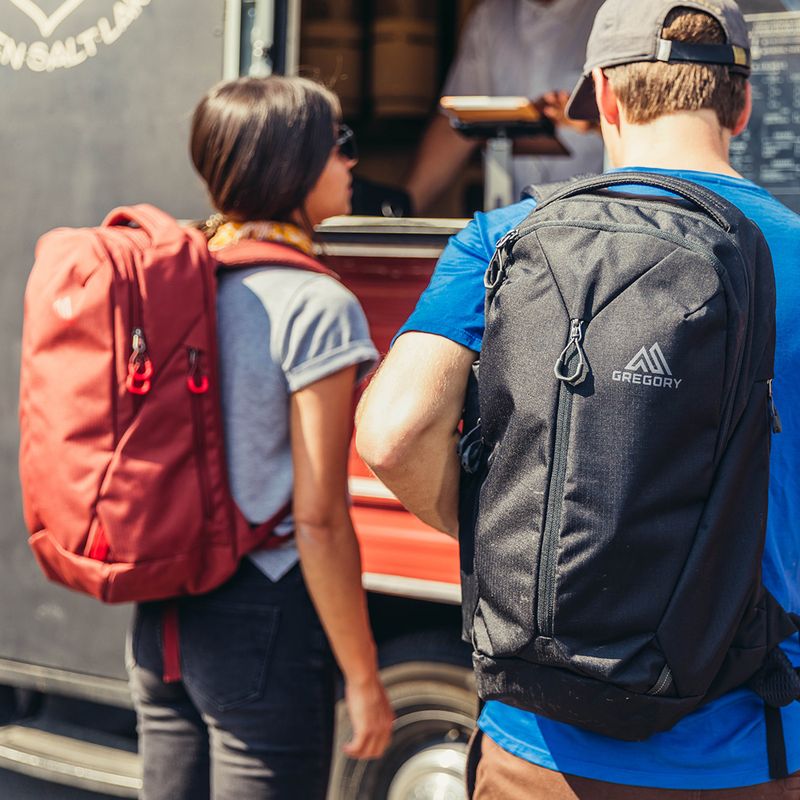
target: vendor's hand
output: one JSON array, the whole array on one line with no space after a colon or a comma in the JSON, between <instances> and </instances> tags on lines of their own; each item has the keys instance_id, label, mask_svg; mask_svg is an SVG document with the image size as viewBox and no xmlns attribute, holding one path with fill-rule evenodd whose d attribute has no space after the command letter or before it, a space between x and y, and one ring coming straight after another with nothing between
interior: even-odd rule
<instances>
[{"instance_id":1,"label":"vendor's hand","mask_svg":"<svg viewBox=\"0 0 800 800\"><path fill-rule=\"evenodd\" d=\"M385 751L391 739L394 714L382 683L377 675L365 682L354 682L346 681L345 690L345 701L353 732L351 740L343 746L343 751L348 757L358 759L370 759L379 758Z\"/></svg>"},{"instance_id":2,"label":"vendor's hand","mask_svg":"<svg viewBox=\"0 0 800 800\"><path fill-rule=\"evenodd\" d=\"M565 109L570 97L569 92L563 91L550 91L541 96L535 103L537 108L558 127L565 127L582 133L599 132L600 128L597 123L583 120L573 120L567 117Z\"/></svg>"}]
</instances>

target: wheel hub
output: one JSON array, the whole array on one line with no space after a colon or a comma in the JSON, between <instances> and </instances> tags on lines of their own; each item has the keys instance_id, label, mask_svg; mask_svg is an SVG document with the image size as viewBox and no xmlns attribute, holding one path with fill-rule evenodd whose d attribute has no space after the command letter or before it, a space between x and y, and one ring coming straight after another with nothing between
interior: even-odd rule
<instances>
[{"instance_id":1,"label":"wheel hub","mask_svg":"<svg viewBox=\"0 0 800 800\"><path fill-rule=\"evenodd\" d=\"M466 768L467 748L464 743L455 743L428 748L411 757L397 772L388 789L387 800L466 800L464 777Z\"/></svg>"}]
</instances>

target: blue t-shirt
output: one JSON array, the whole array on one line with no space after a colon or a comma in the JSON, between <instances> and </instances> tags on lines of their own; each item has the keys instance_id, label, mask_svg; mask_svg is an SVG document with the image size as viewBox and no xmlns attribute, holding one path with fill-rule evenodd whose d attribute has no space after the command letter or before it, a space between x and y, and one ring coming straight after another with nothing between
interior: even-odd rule
<instances>
[{"instance_id":1,"label":"blue t-shirt","mask_svg":"<svg viewBox=\"0 0 800 800\"><path fill-rule=\"evenodd\" d=\"M769 781L763 703L753 692L742 688L702 707L672 728L643 742L626 742L594 734L496 702L488 702L479 720L480 727L507 751L538 765L569 774L621 784L680 789L720 789L752 785ZM783 433L773 437L767 538L763 562L764 584L786 609L800 614L800 368L800 330L795 313L800 306L800 218L759 187L747 180L705 172L646 170L688 179L725 197L759 225L771 247L777 284L777 341L774 388L775 399L783 424ZM474 220L447 244L430 283L401 332L418 331L441 335L478 352L484 329L484 272L498 240L532 211L536 202L527 198L514 205L476 216ZM782 709L789 771L800 771L800 701ZM795 635L782 644L794 665L800 667L800 643ZM644 187L625 187L629 191L652 193Z\"/></svg>"}]
</instances>

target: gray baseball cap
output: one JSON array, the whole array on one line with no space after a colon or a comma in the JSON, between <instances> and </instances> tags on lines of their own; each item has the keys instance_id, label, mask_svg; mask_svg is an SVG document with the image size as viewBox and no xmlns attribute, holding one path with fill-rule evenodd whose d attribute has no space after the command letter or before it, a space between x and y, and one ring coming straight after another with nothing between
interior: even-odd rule
<instances>
[{"instance_id":1,"label":"gray baseball cap","mask_svg":"<svg viewBox=\"0 0 800 800\"><path fill-rule=\"evenodd\" d=\"M597 13L587 45L586 60L582 74L565 109L571 119L596 121L600 118L595 99L591 71L596 67L602 68L637 62L693 63L724 64L736 71L749 76L750 69L750 47L749 36L743 14L734 0L606 0ZM726 35L726 44L692 44L662 39L662 30L667 16L673 8L687 8L707 13L719 22Z\"/></svg>"}]
</instances>

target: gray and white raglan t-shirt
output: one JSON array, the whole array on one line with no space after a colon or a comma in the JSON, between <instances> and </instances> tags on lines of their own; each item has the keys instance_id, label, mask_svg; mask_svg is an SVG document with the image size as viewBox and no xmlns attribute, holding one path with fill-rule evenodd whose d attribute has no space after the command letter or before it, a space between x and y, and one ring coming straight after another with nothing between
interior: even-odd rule
<instances>
[{"instance_id":1,"label":"gray and white raglan t-shirt","mask_svg":"<svg viewBox=\"0 0 800 800\"><path fill-rule=\"evenodd\" d=\"M220 275L217 302L222 404L228 471L232 495L246 518L255 524L268 520L292 498L293 470L290 442L289 415L291 394L348 366L359 365L358 376L361 380L377 362L378 354L371 340L365 315L354 295L332 277L293 268L271 267L233 270ZM278 580L299 560L293 538L277 549L252 553L249 558L272 580ZM294 530L291 515L280 523L275 533L284 535Z\"/></svg>"}]
</instances>

